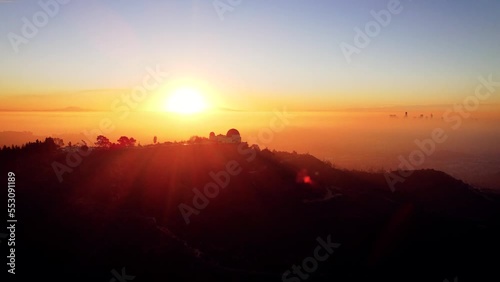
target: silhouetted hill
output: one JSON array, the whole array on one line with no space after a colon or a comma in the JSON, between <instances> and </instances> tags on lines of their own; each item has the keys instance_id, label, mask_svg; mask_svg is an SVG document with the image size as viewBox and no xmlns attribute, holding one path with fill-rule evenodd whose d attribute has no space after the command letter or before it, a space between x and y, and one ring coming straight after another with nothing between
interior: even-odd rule
<instances>
[{"instance_id":1,"label":"silhouetted hill","mask_svg":"<svg viewBox=\"0 0 500 282\"><path fill-rule=\"evenodd\" d=\"M442 172L431 170L416 171L392 192L386 182L384 174L341 170L310 155L283 152L259 151L233 145L148 146L150 147L109 150L95 150L59 182L52 168L53 160L66 165L67 154L62 152L40 155L22 154L1 161L1 170L16 172L18 211L22 224L19 228L19 264L40 273L57 264L56 277L62 280L69 277L77 281L107 281L112 278L109 270L125 268L138 281L282 281L282 274L312 255L320 238L341 244L306 280L313 281L440 281L458 275L460 281L480 281L495 274L498 264L500 226L498 197L480 192ZM208 183L213 183L205 200L193 191L194 187L202 192ZM180 205L187 211L197 211L186 218L181 212ZM285 281L302 281L292 274Z\"/></svg>"}]
</instances>

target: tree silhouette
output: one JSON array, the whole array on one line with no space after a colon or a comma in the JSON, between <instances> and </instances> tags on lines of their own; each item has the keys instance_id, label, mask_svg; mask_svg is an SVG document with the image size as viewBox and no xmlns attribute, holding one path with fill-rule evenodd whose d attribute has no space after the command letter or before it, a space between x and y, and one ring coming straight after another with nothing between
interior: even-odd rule
<instances>
[{"instance_id":1,"label":"tree silhouette","mask_svg":"<svg viewBox=\"0 0 500 282\"><path fill-rule=\"evenodd\" d=\"M155 145L157 142L157 136L154 136L154 137L153 141Z\"/></svg>"},{"instance_id":2,"label":"tree silhouette","mask_svg":"<svg viewBox=\"0 0 500 282\"><path fill-rule=\"evenodd\" d=\"M135 146L136 141L133 137L129 138L126 136L121 136L117 141L120 147L131 147Z\"/></svg>"},{"instance_id":3,"label":"tree silhouette","mask_svg":"<svg viewBox=\"0 0 500 282\"><path fill-rule=\"evenodd\" d=\"M110 148L112 144L111 144L110 140L106 137L102 135L99 135L97 138L97 142L95 142L95 144L97 147L104 148Z\"/></svg>"},{"instance_id":4,"label":"tree silhouette","mask_svg":"<svg viewBox=\"0 0 500 282\"><path fill-rule=\"evenodd\" d=\"M59 138L52 138L55 145L59 147L64 147L64 143L63 139Z\"/></svg>"},{"instance_id":5,"label":"tree silhouette","mask_svg":"<svg viewBox=\"0 0 500 282\"><path fill-rule=\"evenodd\" d=\"M32 155L39 154L50 154L57 153L63 143L62 139L54 140L54 138L48 137L43 142L37 139L35 142L30 142L26 143L21 146L13 145L9 148L10 147L4 146L0 151L0 153L7 155L15 154L19 153L34 154Z\"/></svg>"},{"instance_id":6,"label":"tree silhouette","mask_svg":"<svg viewBox=\"0 0 500 282\"><path fill-rule=\"evenodd\" d=\"M208 141L209 139L205 137L196 136L192 136L187 142L189 144L199 144L205 142L203 141Z\"/></svg>"}]
</instances>

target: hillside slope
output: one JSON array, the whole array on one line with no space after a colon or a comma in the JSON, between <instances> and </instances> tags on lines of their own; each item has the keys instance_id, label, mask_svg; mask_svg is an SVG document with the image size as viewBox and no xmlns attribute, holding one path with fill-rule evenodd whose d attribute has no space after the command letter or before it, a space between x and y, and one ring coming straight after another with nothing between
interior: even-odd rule
<instances>
[{"instance_id":1,"label":"hillside slope","mask_svg":"<svg viewBox=\"0 0 500 282\"><path fill-rule=\"evenodd\" d=\"M369 279L391 281L442 281L445 277L459 276L461 281L481 281L494 275L499 262L500 209L496 200L441 172L430 170L416 171L392 193L383 174L339 170L309 155L282 152L260 151L232 145L181 145L94 151L59 183L51 165L54 160L64 163L66 155L62 153L51 155L20 155L1 162L2 171L16 171L18 212L23 223L19 230L21 262L35 272L43 272L57 264L60 271L51 274L58 278L71 277L78 273L77 281L107 281L111 270L124 267L140 281L281 281L283 273L313 254L320 238L339 244L327 260L318 264L317 270L308 277L308 281L362 281ZM297 275L290 274L283 281L301 281Z\"/></svg>"}]
</instances>

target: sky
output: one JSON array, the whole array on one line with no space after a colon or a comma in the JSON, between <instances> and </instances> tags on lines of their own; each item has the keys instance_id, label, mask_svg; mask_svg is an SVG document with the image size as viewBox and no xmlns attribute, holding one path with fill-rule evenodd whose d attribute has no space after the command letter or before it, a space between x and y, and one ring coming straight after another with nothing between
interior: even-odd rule
<instances>
[{"instance_id":1,"label":"sky","mask_svg":"<svg viewBox=\"0 0 500 282\"><path fill-rule=\"evenodd\" d=\"M340 46L344 43L354 46L355 28L363 29L374 19L371 11L387 10L391 0L319 1L292 0L258 1L243 0L221 15L213 4L228 5L239 1L125 1L73 0L66 4L58 4L58 9L32 37L13 47L12 34L22 37L23 17L31 22L44 11L37 0L0 1L0 110L47 110L71 107L103 111L110 110L113 99L141 84L149 69L159 68L170 75L137 110L158 110L157 104L178 87L197 88L215 108L242 110L264 110L283 105L299 110L330 110L344 108L448 104L458 102L474 92L479 76L493 75L500 81L500 1L430 0L400 2L401 12L391 15L391 21L372 37L369 44L347 59ZM496 95L484 103L499 104L500 98ZM40 0L45 3L56 1Z\"/></svg>"}]
</instances>

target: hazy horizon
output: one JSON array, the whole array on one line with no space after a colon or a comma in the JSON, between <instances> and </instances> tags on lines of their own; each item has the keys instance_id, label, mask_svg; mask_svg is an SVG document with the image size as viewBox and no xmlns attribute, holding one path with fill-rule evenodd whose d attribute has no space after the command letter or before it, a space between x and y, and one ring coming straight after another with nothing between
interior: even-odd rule
<instances>
[{"instance_id":1,"label":"hazy horizon","mask_svg":"<svg viewBox=\"0 0 500 282\"><path fill-rule=\"evenodd\" d=\"M179 119L179 114L152 112L132 112L123 120L114 112L0 112L0 120L6 121L0 129L0 146L19 145L48 137L62 138L66 145L70 142L75 145L81 144L83 140L92 147L98 134L103 134L114 142L121 136L134 137L142 146L153 144L153 137L157 136L159 143L189 140L193 136L208 137L209 133L224 134L231 128L237 128L242 136L242 141L272 150L304 153L308 153L322 160L329 161L340 168L374 171L384 171L398 168L400 155L407 159L412 152L420 148L414 142L431 138L433 130L437 128L443 129L448 138L443 144L436 144L435 152L426 157L424 164L413 167L419 169L431 168L443 171L457 178L471 182L500 172L500 149L496 144L500 137L500 129L496 126L500 120L498 116L485 113L475 113L463 120L457 130L453 129L456 121L450 122L442 118L443 111L423 113L424 117L420 118L421 112L409 112L407 119L404 112L300 112L286 111L290 116L286 125L278 130L272 130L269 124L276 116L276 112L229 112L225 111ZM103 131L98 127L104 118L112 121L113 130Z\"/></svg>"}]
</instances>

